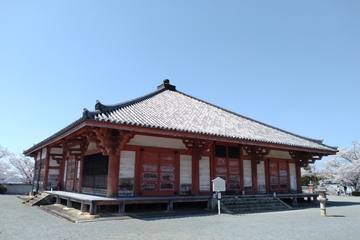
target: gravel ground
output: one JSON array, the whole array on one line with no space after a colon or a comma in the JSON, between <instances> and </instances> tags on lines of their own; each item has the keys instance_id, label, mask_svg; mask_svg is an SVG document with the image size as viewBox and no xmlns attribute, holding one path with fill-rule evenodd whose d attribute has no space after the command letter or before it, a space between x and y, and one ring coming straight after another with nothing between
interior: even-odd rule
<instances>
[{"instance_id":1,"label":"gravel ground","mask_svg":"<svg viewBox=\"0 0 360 240\"><path fill-rule=\"evenodd\" d=\"M161 239L190 239L194 240L201 239L259 239L263 240L270 239L280 240L285 239L316 239L320 240L343 239L359 239L360 233L359 223L360 219L360 198L350 197L329 197L331 205L328 209L328 217L321 217L318 208L280 212L240 215L216 215L154 219L133 219L104 221L75 224L49 214L36 207L23 206L17 196L0 195L0 240L40 240L47 239L51 240L80 239L90 240L95 239L105 239L109 240L118 239L136 239L140 240Z\"/></svg>"}]
</instances>

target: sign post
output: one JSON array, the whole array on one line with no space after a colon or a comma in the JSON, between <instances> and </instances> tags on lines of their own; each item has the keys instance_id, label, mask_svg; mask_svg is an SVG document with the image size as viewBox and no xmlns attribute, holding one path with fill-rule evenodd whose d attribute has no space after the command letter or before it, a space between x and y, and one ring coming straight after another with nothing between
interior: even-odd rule
<instances>
[{"instance_id":1,"label":"sign post","mask_svg":"<svg viewBox=\"0 0 360 240\"><path fill-rule=\"evenodd\" d=\"M215 196L217 200L218 214L219 216L221 213L220 208L221 192L225 192L226 191L226 187L225 180L219 177L218 177L214 179L213 178L212 183L213 191L215 192Z\"/></svg>"}]
</instances>

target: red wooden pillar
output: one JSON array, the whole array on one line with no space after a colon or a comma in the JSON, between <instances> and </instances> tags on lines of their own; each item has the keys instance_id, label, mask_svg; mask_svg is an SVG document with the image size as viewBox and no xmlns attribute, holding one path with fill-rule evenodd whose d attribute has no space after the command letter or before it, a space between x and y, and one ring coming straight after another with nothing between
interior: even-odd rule
<instances>
[{"instance_id":1,"label":"red wooden pillar","mask_svg":"<svg viewBox=\"0 0 360 240\"><path fill-rule=\"evenodd\" d=\"M108 168L107 185L107 189L106 196L109 197L117 197L118 195L118 187L119 177L120 157L120 151L110 151L108 157Z\"/></svg>"},{"instance_id":2,"label":"red wooden pillar","mask_svg":"<svg viewBox=\"0 0 360 240\"><path fill-rule=\"evenodd\" d=\"M135 187L134 191L135 195L141 195L141 172L142 164L141 162L143 157L143 153L144 149L138 149L136 150L135 171Z\"/></svg>"},{"instance_id":3,"label":"red wooden pillar","mask_svg":"<svg viewBox=\"0 0 360 240\"><path fill-rule=\"evenodd\" d=\"M78 187L78 191L81 192L82 192L83 178L83 169L84 163L84 159L83 157L79 160L80 168L80 172Z\"/></svg>"},{"instance_id":4,"label":"red wooden pillar","mask_svg":"<svg viewBox=\"0 0 360 240\"><path fill-rule=\"evenodd\" d=\"M62 159L60 160L59 167L58 187L59 190L63 190L65 189L64 180L65 166L65 162L67 158L67 147L64 143L63 146Z\"/></svg>"},{"instance_id":5,"label":"red wooden pillar","mask_svg":"<svg viewBox=\"0 0 360 240\"><path fill-rule=\"evenodd\" d=\"M286 161L287 165L287 170L288 184L288 191L290 194L291 190L291 186L290 171L290 166L289 161Z\"/></svg>"},{"instance_id":6,"label":"red wooden pillar","mask_svg":"<svg viewBox=\"0 0 360 240\"><path fill-rule=\"evenodd\" d=\"M269 168L269 159L264 159L265 175L266 192L266 193L270 193L270 183Z\"/></svg>"},{"instance_id":7,"label":"red wooden pillar","mask_svg":"<svg viewBox=\"0 0 360 240\"><path fill-rule=\"evenodd\" d=\"M201 158L201 154L200 150L196 147L194 147L192 153L192 194L194 195L198 195L199 193L199 162Z\"/></svg>"},{"instance_id":8,"label":"red wooden pillar","mask_svg":"<svg viewBox=\"0 0 360 240\"><path fill-rule=\"evenodd\" d=\"M57 188L60 190L64 189L63 188L63 184L64 172L65 159L64 158L60 161L59 165L59 169L58 184Z\"/></svg>"},{"instance_id":9,"label":"red wooden pillar","mask_svg":"<svg viewBox=\"0 0 360 240\"><path fill-rule=\"evenodd\" d=\"M298 158L296 159L295 159L296 175L297 191L299 193L303 192L302 191L301 184L301 172L300 159Z\"/></svg>"},{"instance_id":10,"label":"red wooden pillar","mask_svg":"<svg viewBox=\"0 0 360 240\"><path fill-rule=\"evenodd\" d=\"M215 143L213 143L210 148L210 180L211 180L215 179L216 173L216 167L215 150ZM211 183L210 186L210 191L213 192L213 187Z\"/></svg>"},{"instance_id":11,"label":"red wooden pillar","mask_svg":"<svg viewBox=\"0 0 360 240\"><path fill-rule=\"evenodd\" d=\"M244 172L243 161L245 158L244 159L243 155L241 151L239 162L240 180L240 188L241 194L244 190Z\"/></svg>"},{"instance_id":12,"label":"red wooden pillar","mask_svg":"<svg viewBox=\"0 0 360 240\"><path fill-rule=\"evenodd\" d=\"M252 189L253 193L257 193L258 189L257 182L257 156L253 153L251 157L251 162L252 178Z\"/></svg>"},{"instance_id":13,"label":"red wooden pillar","mask_svg":"<svg viewBox=\"0 0 360 240\"><path fill-rule=\"evenodd\" d=\"M35 152L35 159L34 176L34 181L33 186L34 192L38 192L39 190L39 182L41 166L41 150L37 152Z\"/></svg>"},{"instance_id":14,"label":"red wooden pillar","mask_svg":"<svg viewBox=\"0 0 360 240\"><path fill-rule=\"evenodd\" d=\"M180 154L177 150L175 153L175 194L180 194L181 189L180 184Z\"/></svg>"},{"instance_id":15,"label":"red wooden pillar","mask_svg":"<svg viewBox=\"0 0 360 240\"><path fill-rule=\"evenodd\" d=\"M47 152L46 150L46 155L45 160L44 167L45 173L44 171L43 187L44 190L47 190L48 181L49 169L50 156L50 152L51 148L48 147L46 148Z\"/></svg>"},{"instance_id":16,"label":"red wooden pillar","mask_svg":"<svg viewBox=\"0 0 360 240\"><path fill-rule=\"evenodd\" d=\"M74 192L78 192L78 181L77 176L78 164L78 160L75 156L74 159L74 171L73 180L74 178L73 183L73 190Z\"/></svg>"}]
</instances>

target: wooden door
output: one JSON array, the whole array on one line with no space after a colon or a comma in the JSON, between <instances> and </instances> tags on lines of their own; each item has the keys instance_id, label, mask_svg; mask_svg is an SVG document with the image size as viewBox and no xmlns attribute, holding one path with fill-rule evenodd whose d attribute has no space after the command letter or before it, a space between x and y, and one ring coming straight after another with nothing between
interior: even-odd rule
<instances>
[{"instance_id":1,"label":"wooden door","mask_svg":"<svg viewBox=\"0 0 360 240\"><path fill-rule=\"evenodd\" d=\"M241 173L240 163L239 159L235 158L229 158L228 161L229 161L228 164L228 191L232 193L240 193L241 189L241 178L240 171Z\"/></svg>"},{"instance_id":2,"label":"wooden door","mask_svg":"<svg viewBox=\"0 0 360 240\"><path fill-rule=\"evenodd\" d=\"M269 169L270 187L270 191L273 192L287 192L289 189L289 179L288 162L283 160L270 160L269 163Z\"/></svg>"},{"instance_id":3,"label":"wooden door","mask_svg":"<svg viewBox=\"0 0 360 240\"><path fill-rule=\"evenodd\" d=\"M144 151L142 155L141 164L141 177L140 175L141 183L141 191L142 195L172 195L175 193L176 185L175 187L176 179L176 160L175 153L168 152L152 151Z\"/></svg>"},{"instance_id":4,"label":"wooden door","mask_svg":"<svg viewBox=\"0 0 360 240\"><path fill-rule=\"evenodd\" d=\"M220 177L226 181L226 194L237 194L241 192L242 188L242 172L240 156L240 151L239 147L235 146L228 146L216 145L215 147L214 168L215 166L214 173L215 177Z\"/></svg>"},{"instance_id":5,"label":"wooden door","mask_svg":"<svg viewBox=\"0 0 360 240\"><path fill-rule=\"evenodd\" d=\"M288 162L286 161L281 160L278 162L279 166L279 191L281 192L285 192L289 191L289 175Z\"/></svg>"},{"instance_id":6,"label":"wooden door","mask_svg":"<svg viewBox=\"0 0 360 240\"><path fill-rule=\"evenodd\" d=\"M279 183L279 179L278 172L279 174L278 167L278 162L275 160L270 160L269 163L269 169L270 187L270 191L273 192L277 192L280 190L278 189Z\"/></svg>"}]
</instances>

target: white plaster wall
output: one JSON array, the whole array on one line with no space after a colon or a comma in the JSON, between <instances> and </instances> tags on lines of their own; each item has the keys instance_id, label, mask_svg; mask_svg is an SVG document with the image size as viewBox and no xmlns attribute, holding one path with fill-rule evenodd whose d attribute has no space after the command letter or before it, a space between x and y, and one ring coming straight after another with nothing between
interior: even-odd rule
<instances>
[{"instance_id":1,"label":"white plaster wall","mask_svg":"<svg viewBox=\"0 0 360 240\"><path fill-rule=\"evenodd\" d=\"M289 167L290 181L290 185L291 191L297 191L297 183L296 172L296 168L295 163L289 163Z\"/></svg>"},{"instance_id":2,"label":"white plaster wall","mask_svg":"<svg viewBox=\"0 0 360 240\"><path fill-rule=\"evenodd\" d=\"M244 148L242 148L242 155L248 155Z\"/></svg>"},{"instance_id":3,"label":"white plaster wall","mask_svg":"<svg viewBox=\"0 0 360 240\"><path fill-rule=\"evenodd\" d=\"M59 169L49 169L49 173L47 174L52 175L58 175L59 173Z\"/></svg>"},{"instance_id":4,"label":"white plaster wall","mask_svg":"<svg viewBox=\"0 0 360 240\"><path fill-rule=\"evenodd\" d=\"M76 175L76 179L79 179L80 178L81 166L81 161L79 160L77 160L77 170L75 171L77 171Z\"/></svg>"},{"instance_id":5,"label":"white plaster wall","mask_svg":"<svg viewBox=\"0 0 360 240\"><path fill-rule=\"evenodd\" d=\"M251 164L251 160L243 160L243 169L244 183L244 187L252 187L252 173Z\"/></svg>"},{"instance_id":6,"label":"white plaster wall","mask_svg":"<svg viewBox=\"0 0 360 240\"><path fill-rule=\"evenodd\" d=\"M135 162L136 152L134 151L121 151L120 161L119 178L134 178L135 174Z\"/></svg>"},{"instance_id":7,"label":"white plaster wall","mask_svg":"<svg viewBox=\"0 0 360 240\"><path fill-rule=\"evenodd\" d=\"M87 152L88 151L93 151L97 149L96 143L94 142L90 142L88 146Z\"/></svg>"},{"instance_id":8,"label":"white plaster wall","mask_svg":"<svg viewBox=\"0 0 360 240\"><path fill-rule=\"evenodd\" d=\"M63 153L63 149L61 148L51 148L50 153L57 154L62 154Z\"/></svg>"},{"instance_id":9,"label":"white plaster wall","mask_svg":"<svg viewBox=\"0 0 360 240\"><path fill-rule=\"evenodd\" d=\"M131 145L143 146L156 147L166 148L177 149L186 149L186 147L182 141L181 139L171 138L158 137L142 135L136 135L132 138L128 144Z\"/></svg>"},{"instance_id":10,"label":"white plaster wall","mask_svg":"<svg viewBox=\"0 0 360 240\"><path fill-rule=\"evenodd\" d=\"M39 151L37 155L36 160L40 160L41 156L41 152Z\"/></svg>"},{"instance_id":11,"label":"white plaster wall","mask_svg":"<svg viewBox=\"0 0 360 240\"><path fill-rule=\"evenodd\" d=\"M204 156L200 159L199 164L199 190L202 191L210 191L210 161L209 157L204 157Z\"/></svg>"},{"instance_id":12,"label":"white plaster wall","mask_svg":"<svg viewBox=\"0 0 360 240\"><path fill-rule=\"evenodd\" d=\"M180 155L180 184L191 184L192 182L192 156L190 155Z\"/></svg>"},{"instance_id":13,"label":"white plaster wall","mask_svg":"<svg viewBox=\"0 0 360 240\"><path fill-rule=\"evenodd\" d=\"M261 162L257 164L257 177L258 191L261 192L266 192L265 174L265 170L264 161L259 161Z\"/></svg>"},{"instance_id":14,"label":"white plaster wall","mask_svg":"<svg viewBox=\"0 0 360 240\"><path fill-rule=\"evenodd\" d=\"M67 176L67 167L68 161L65 161L64 168L63 183L65 184Z\"/></svg>"},{"instance_id":15,"label":"white plaster wall","mask_svg":"<svg viewBox=\"0 0 360 240\"><path fill-rule=\"evenodd\" d=\"M119 195L122 196L129 196L133 195L134 191L135 177L135 170L136 152L134 151L121 151L120 159L119 180Z\"/></svg>"},{"instance_id":16,"label":"white plaster wall","mask_svg":"<svg viewBox=\"0 0 360 240\"><path fill-rule=\"evenodd\" d=\"M271 150L270 150L269 154L265 156L275 158L287 159L291 159L291 157L288 151Z\"/></svg>"},{"instance_id":17,"label":"white plaster wall","mask_svg":"<svg viewBox=\"0 0 360 240\"><path fill-rule=\"evenodd\" d=\"M47 188L49 189L54 188L57 186L59 174L59 169L49 169L48 180L48 184Z\"/></svg>"},{"instance_id":18,"label":"white plaster wall","mask_svg":"<svg viewBox=\"0 0 360 240\"><path fill-rule=\"evenodd\" d=\"M59 166L58 162L51 157L50 156L49 166L54 167L58 167Z\"/></svg>"},{"instance_id":19,"label":"white plaster wall","mask_svg":"<svg viewBox=\"0 0 360 240\"><path fill-rule=\"evenodd\" d=\"M41 155L41 159L45 159L46 157L47 152L47 148L43 148L41 152L42 152Z\"/></svg>"}]
</instances>

